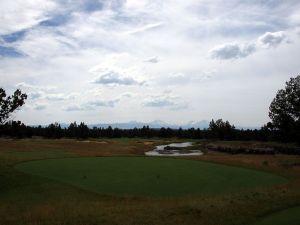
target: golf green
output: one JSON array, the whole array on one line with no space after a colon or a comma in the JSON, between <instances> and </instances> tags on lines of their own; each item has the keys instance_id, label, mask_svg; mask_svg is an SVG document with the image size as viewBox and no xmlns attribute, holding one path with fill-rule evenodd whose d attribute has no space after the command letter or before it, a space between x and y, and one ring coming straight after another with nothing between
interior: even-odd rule
<instances>
[{"instance_id":1,"label":"golf green","mask_svg":"<svg viewBox=\"0 0 300 225\"><path fill-rule=\"evenodd\" d=\"M132 195L165 196L174 196L198 194L213 193L232 192L252 188L278 184L286 182L285 178L269 173L237 167L228 166L200 161L179 159L147 157L94 157L92 158L68 158L43 160L26 162L16 165L16 169L31 174L49 178L77 186L87 190L105 194Z\"/></svg>"}]
</instances>

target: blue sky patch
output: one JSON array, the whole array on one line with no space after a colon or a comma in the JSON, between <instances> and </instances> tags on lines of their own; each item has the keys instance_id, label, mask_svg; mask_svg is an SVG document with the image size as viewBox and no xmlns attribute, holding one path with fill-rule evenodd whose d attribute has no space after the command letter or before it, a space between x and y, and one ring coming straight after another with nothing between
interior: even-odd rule
<instances>
[{"instance_id":1,"label":"blue sky patch","mask_svg":"<svg viewBox=\"0 0 300 225\"><path fill-rule=\"evenodd\" d=\"M12 47L8 47L0 46L0 56L9 57L19 57L23 55L17 51L13 48Z\"/></svg>"},{"instance_id":2,"label":"blue sky patch","mask_svg":"<svg viewBox=\"0 0 300 225\"><path fill-rule=\"evenodd\" d=\"M83 9L88 12L98 11L103 9L103 3L101 1L93 0L86 0L88 1L84 1Z\"/></svg>"},{"instance_id":3,"label":"blue sky patch","mask_svg":"<svg viewBox=\"0 0 300 225\"><path fill-rule=\"evenodd\" d=\"M47 20L42 21L39 25L42 26L47 26L52 27L59 26L67 22L69 17L66 15L57 15Z\"/></svg>"},{"instance_id":4,"label":"blue sky patch","mask_svg":"<svg viewBox=\"0 0 300 225\"><path fill-rule=\"evenodd\" d=\"M26 32L27 31L23 30L21 31L15 32L7 35L3 35L2 37L5 42L10 43L15 42L23 38Z\"/></svg>"}]
</instances>

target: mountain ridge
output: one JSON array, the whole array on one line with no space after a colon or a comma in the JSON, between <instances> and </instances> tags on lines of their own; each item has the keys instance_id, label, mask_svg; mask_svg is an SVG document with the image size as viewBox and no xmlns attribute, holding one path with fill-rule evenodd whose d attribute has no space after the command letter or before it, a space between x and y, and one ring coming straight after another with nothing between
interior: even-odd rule
<instances>
[{"instance_id":1,"label":"mountain ridge","mask_svg":"<svg viewBox=\"0 0 300 225\"><path fill-rule=\"evenodd\" d=\"M125 129L141 128L144 126L148 126L151 128L155 129L159 129L163 127L167 128L178 129L180 128L185 129L195 128L196 129L207 129L209 126L209 120L192 121L182 124L168 123L161 120L153 120L155 121L147 122L132 121L126 122L106 123L95 123L87 124L88 127L91 128L95 127L100 128L108 128L110 125L114 130L114 128ZM236 126L237 129L258 129L261 127L249 126ZM64 128L68 128L70 124L71 123L60 123L61 127ZM36 127L38 125L32 125ZM43 127L47 126L48 125L44 125Z\"/></svg>"}]
</instances>

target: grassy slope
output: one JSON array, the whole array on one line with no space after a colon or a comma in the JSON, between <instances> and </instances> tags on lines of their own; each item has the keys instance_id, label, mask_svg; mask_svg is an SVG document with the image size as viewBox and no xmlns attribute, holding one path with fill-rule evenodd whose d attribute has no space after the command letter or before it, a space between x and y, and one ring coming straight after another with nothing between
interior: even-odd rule
<instances>
[{"instance_id":1,"label":"grassy slope","mask_svg":"<svg viewBox=\"0 0 300 225\"><path fill-rule=\"evenodd\" d=\"M287 182L287 180L282 177L267 173L247 169L191 160L169 159L142 157L99 157L95 158L71 158L34 161L18 164L16 168L21 171L32 174L51 178L93 191L101 193L114 194L144 195L157 196L173 196L212 193L233 192L245 189L253 188L260 186L272 185Z\"/></svg>"},{"instance_id":2,"label":"grassy slope","mask_svg":"<svg viewBox=\"0 0 300 225\"><path fill-rule=\"evenodd\" d=\"M70 154L74 156L140 155L155 144L161 143L161 140L145 140L133 139L101 140L101 143L89 142L79 142L72 140L7 140L0 139L0 224L9 225L55 225L120 224L124 225L139 224L165 224L171 224L234 225L253 224L257 219L276 211L290 207L300 205L300 167L283 167L281 162L299 162L300 158L293 156L270 156L210 154L200 157L194 157L195 160L205 160L225 164L239 166L278 173L289 178L290 182L283 185L240 192L212 195L168 198L132 197L105 196L83 190L63 183L18 172L13 167L18 163L24 161L49 158L49 154L43 154L44 150L53 152ZM36 155L25 156L19 153L11 154L20 151L36 152Z\"/></svg>"}]
</instances>

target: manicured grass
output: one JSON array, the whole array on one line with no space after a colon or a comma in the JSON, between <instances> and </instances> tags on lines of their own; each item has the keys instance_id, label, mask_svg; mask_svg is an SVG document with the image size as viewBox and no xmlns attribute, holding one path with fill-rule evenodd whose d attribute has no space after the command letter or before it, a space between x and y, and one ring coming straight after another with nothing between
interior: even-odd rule
<instances>
[{"instance_id":1,"label":"manicured grass","mask_svg":"<svg viewBox=\"0 0 300 225\"><path fill-rule=\"evenodd\" d=\"M294 207L296 208L291 208L280 211L269 215L258 221L257 223L253 224L254 225L300 225L300 207Z\"/></svg>"},{"instance_id":2,"label":"manicured grass","mask_svg":"<svg viewBox=\"0 0 300 225\"><path fill-rule=\"evenodd\" d=\"M215 193L225 193L238 191L257 187L261 187L283 183L287 181L285 178L268 173L247 169L205 162L189 160L163 158L139 157L85 157L81 158L74 158L52 159L27 162L19 164L15 167L20 171L57 180L77 186L87 190L105 194L130 195L167 196L176 196Z\"/></svg>"}]
</instances>

